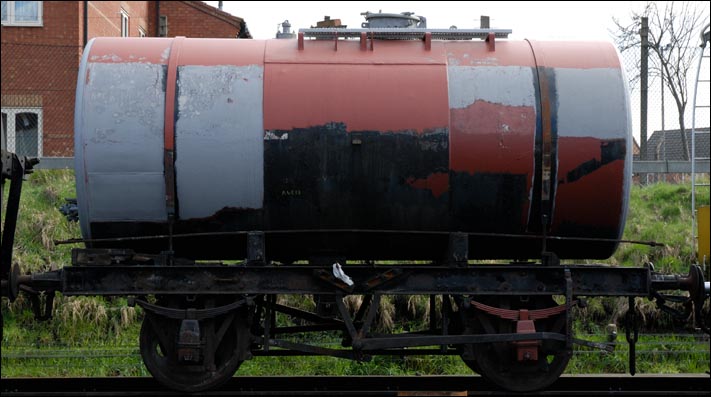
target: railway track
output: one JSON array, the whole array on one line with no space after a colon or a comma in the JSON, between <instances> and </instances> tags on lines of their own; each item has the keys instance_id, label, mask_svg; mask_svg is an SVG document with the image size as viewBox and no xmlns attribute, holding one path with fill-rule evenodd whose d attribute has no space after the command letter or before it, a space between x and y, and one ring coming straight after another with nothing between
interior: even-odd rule
<instances>
[{"instance_id":1,"label":"railway track","mask_svg":"<svg viewBox=\"0 0 711 397\"><path fill-rule=\"evenodd\" d=\"M230 395L243 396L288 395L329 395L356 396L360 395L403 396L439 395L446 396L511 395L502 391L478 376L373 376L351 377L301 376L297 377L235 377L219 390L199 394L214 396ZM563 376L547 390L537 394L547 395L708 395L711 390L711 380L708 374L686 375L663 376L651 375L599 375ZM124 396L145 395L168 396L181 394L166 389L151 378L113 378L3 378L0 382L3 396Z\"/></svg>"}]
</instances>

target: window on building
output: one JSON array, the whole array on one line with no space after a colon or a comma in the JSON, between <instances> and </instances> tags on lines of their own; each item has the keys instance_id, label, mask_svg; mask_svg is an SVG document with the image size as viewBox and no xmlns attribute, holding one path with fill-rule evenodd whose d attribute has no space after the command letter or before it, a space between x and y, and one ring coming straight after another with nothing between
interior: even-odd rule
<instances>
[{"instance_id":1,"label":"window on building","mask_svg":"<svg viewBox=\"0 0 711 397\"><path fill-rule=\"evenodd\" d=\"M168 25L167 16L162 14L159 18L159 31L158 36L161 37L167 37L168 33Z\"/></svg>"},{"instance_id":2,"label":"window on building","mask_svg":"<svg viewBox=\"0 0 711 397\"><path fill-rule=\"evenodd\" d=\"M8 151L13 152L21 156L38 157L42 157L42 109L38 108L24 108L20 109L2 108L2 141L3 145Z\"/></svg>"},{"instance_id":3,"label":"window on building","mask_svg":"<svg viewBox=\"0 0 711 397\"><path fill-rule=\"evenodd\" d=\"M146 33L144 29L141 27L138 28L139 33L139 37L144 38L142 37L146 37Z\"/></svg>"},{"instance_id":4,"label":"window on building","mask_svg":"<svg viewBox=\"0 0 711 397\"><path fill-rule=\"evenodd\" d=\"M42 26L42 1L1 1L1 17L2 25L7 26Z\"/></svg>"},{"instance_id":5,"label":"window on building","mask_svg":"<svg viewBox=\"0 0 711 397\"><path fill-rule=\"evenodd\" d=\"M125 10L121 9L121 37L129 37L129 16L127 12Z\"/></svg>"}]
</instances>

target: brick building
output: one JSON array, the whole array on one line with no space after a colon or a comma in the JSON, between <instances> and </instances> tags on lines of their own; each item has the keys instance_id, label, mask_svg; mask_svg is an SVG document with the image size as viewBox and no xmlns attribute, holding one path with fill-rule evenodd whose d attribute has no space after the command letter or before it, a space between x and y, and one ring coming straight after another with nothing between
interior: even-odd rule
<instances>
[{"instance_id":1,"label":"brick building","mask_svg":"<svg viewBox=\"0 0 711 397\"><path fill-rule=\"evenodd\" d=\"M22 155L41 157L73 156L73 131L76 78L83 49L90 38L103 36L144 37L173 37L178 36L195 37L250 38L244 20L198 1L2 1L1 66L2 147Z\"/></svg>"}]
</instances>

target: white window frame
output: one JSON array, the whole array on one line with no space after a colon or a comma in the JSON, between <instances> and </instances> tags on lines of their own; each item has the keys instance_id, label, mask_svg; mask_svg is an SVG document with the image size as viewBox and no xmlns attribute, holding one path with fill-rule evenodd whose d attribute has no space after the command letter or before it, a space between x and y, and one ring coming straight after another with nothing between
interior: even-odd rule
<instances>
[{"instance_id":1,"label":"white window frame","mask_svg":"<svg viewBox=\"0 0 711 397\"><path fill-rule=\"evenodd\" d=\"M7 135L5 137L7 145L7 150L10 152L16 152L16 129L15 127L16 115L20 113L33 113L37 114L37 137L38 141L37 150L37 157L43 157L43 133L42 129L43 125L43 112L42 108L9 108L2 108L1 112L7 115L7 130L2 132Z\"/></svg>"},{"instance_id":2,"label":"white window frame","mask_svg":"<svg viewBox=\"0 0 711 397\"><path fill-rule=\"evenodd\" d=\"M138 29L139 33L139 37L144 38L142 37L146 37L146 32L143 28L139 26Z\"/></svg>"},{"instance_id":3,"label":"white window frame","mask_svg":"<svg viewBox=\"0 0 711 397\"><path fill-rule=\"evenodd\" d=\"M7 8L7 20L2 20L1 23L4 26L36 27L43 27L43 1L37 1L38 5L38 17L36 21L15 21L15 1L5 1Z\"/></svg>"},{"instance_id":4,"label":"white window frame","mask_svg":"<svg viewBox=\"0 0 711 397\"><path fill-rule=\"evenodd\" d=\"M130 29L129 14L123 9L120 10L121 22L121 29L120 33L121 37L130 37Z\"/></svg>"}]
</instances>

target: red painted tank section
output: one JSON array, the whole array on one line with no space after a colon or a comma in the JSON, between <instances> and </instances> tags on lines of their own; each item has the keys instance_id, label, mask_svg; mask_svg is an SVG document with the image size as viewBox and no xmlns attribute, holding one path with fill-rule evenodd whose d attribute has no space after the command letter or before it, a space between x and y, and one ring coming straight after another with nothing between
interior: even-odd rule
<instances>
[{"instance_id":1,"label":"red painted tank section","mask_svg":"<svg viewBox=\"0 0 711 397\"><path fill-rule=\"evenodd\" d=\"M221 65L248 66L246 65L262 65L264 62L264 57L265 41L255 40L215 39L204 39L196 40L186 39L183 45L183 49L180 56L179 65L202 65L206 66Z\"/></svg>"},{"instance_id":2,"label":"red painted tank section","mask_svg":"<svg viewBox=\"0 0 711 397\"><path fill-rule=\"evenodd\" d=\"M481 101L477 101L465 109L451 109L450 140L450 170L457 172L466 172L470 174L485 173L526 175L526 191L531 192L535 168L534 164L536 116L534 107L518 106L509 106ZM530 196L523 203L521 225L527 222L530 204Z\"/></svg>"},{"instance_id":3,"label":"red painted tank section","mask_svg":"<svg viewBox=\"0 0 711 397\"><path fill-rule=\"evenodd\" d=\"M484 172L522 174L532 174L534 163L534 142L536 118L534 107L518 106L509 106L481 101L477 101L465 109L451 109L450 156L450 167L453 171L473 173Z\"/></svg>"},{"instance_id":4,"label":"red painted tank section","mask_svg":"<svg viewBox=\"0 0 711 397\"><path fill-rule=\"evenodd\" d=\"M618 227L622 213L624 196L623 192L624 160L617 160L604 165L572 182L567 180L568 174L583 163L590 160L601 161L601 146L604 142L599 139L586 137L558 137L558 184L556 190L556 199L554 213L552 219L552 233L556 235L563 223L570 223L589 226L597 226L610 229Z\"/></svg>"},{"instance_id":5,"label":"red painted tank section","mask_svg":"<svg viewBox=\"0 0 711 397\"><path fill-rule=\"evenodd\" d=\"M290 130L296 128L304 128L335 122L345 123L349 131L368 131L391 132L414 131L419 133L448 127L449 117L446 67L439 65L359 65L299 64L265 64L264 112L264 128L268 130Z\"/></svg>"},{"instance_id":6,"label":"red painted tank section","mask_svg":"<svg viewBox=\"0 0 711 397\"><path fill-rule=\"evenodd\" d=\"M611 43L603 42L550 42L529 40L535 54L538 67L569 68L581 69L608 68L620 69L619 59L616 51Z\"/></svg>"},{"instance_id":7,"label":"red painted tank section","mask_svg":"<svg viewBox=\"0 0 711 397\"><path fill-rule=\"evenodd\" d=\"M165 103L164 124L164 149L174 151L175 131L175 99L177 84L177 70L185 42L185 38L179 37L174 39L171 45L168 66L166 81ZM166 195L171 196L174 192L167 190Z\"/></svg>"},{"instance_id":8,"label":"red painted tank section","mask_svg":"<svg viewBox=\"0 0 711 397\"><path fill-rule=\"evenodd\" d=\"M142 63L167 64L170 50L173 39L167 38L134 38L136 39L103 37L101 40L95 40L91 47L88 62L103 63Z\"/></svg>"},{"instance_id":9,"label":"red painted tank section","mask_svg":"<svg viewBox=\"0 0 711 397\"><path fill-rule=\"evenodd\" d=\"M408 184L417 189L430 190L435 198L438 198L449 190L449 174L444 172L429 174L428 177L424 179L420 178L421 179L409 178L407 181Z\"/></svg>"},{"instance_id":10,"label":"red painted tank section","mask_svg":"<svg viewBox=\"0 0 711 397\"><path fill-rule=\"evenodd\" d=\"M581 225L589 227L596 226L614 230L620 223L622 207L623 187L621 182L614 187L610 185L610 180L618 180L624 169L624 160L619 160L612 163L605 165L595 172L571 184L559 185L557 193L557 198L552 230L553 235L560 234L560 227L562 223Z\"/></svg>"}]
</instances>

